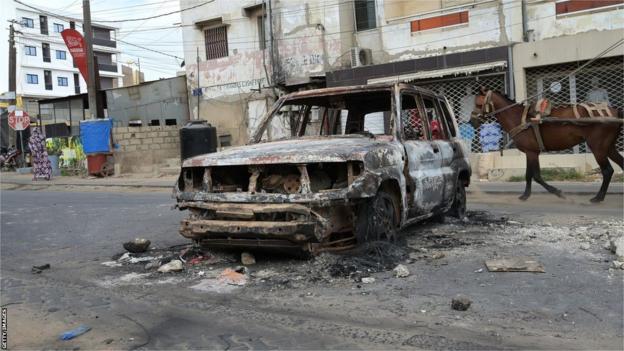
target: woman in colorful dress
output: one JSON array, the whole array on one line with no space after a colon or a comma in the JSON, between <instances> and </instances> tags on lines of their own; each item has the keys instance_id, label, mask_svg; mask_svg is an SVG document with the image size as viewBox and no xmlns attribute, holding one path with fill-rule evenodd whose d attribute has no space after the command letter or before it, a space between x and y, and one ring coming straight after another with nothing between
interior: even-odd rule
<instances>
[{"instance_id":1,"label":"woman in colorful dress","mask_svg":"<svg viewBox=\"0 0 624 351\"><path fill-rule=\"evenodd\" d=\"M33 180L44 179L49 180L51 179L52 171L51 164L46 150L45 139L39 127L33 127L31 130L31 135L28 144L31 152L34 178L33 176Z\"/></svg>"}]
</instances>

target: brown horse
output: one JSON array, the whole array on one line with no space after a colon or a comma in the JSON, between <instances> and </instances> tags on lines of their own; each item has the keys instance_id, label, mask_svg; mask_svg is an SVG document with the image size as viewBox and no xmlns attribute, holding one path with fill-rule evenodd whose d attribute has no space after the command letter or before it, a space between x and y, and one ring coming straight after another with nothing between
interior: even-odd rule
<instances>
[{"instance_id":1,"label":"brown horse","mask_svg":"<svg viewBox=\"0 0 624 351\"><path fill-rule=\"evenodd\" d=\"M603 201L614 171L608 159L610 159L624 169L624 158L617 150L615 144L622 127L622 123L596 123L544 122L538 126L545 151L558 151L568 149L585 141L591 149L600 168L603 178L602 184L596 196L589 201L593 202L599 202ZM524 192L519 198L525 201L531 194L531 184L533 179L551 193L563 198L562 191L550 185L542 179L540 174L539 157L541 150L538 139L532 127L521 129L524 107L501 94L481 88L480 94L475 97L475 110L471 119L472 126L478 127L483 120L485 115L493 113L501 126L506 132L511 134L518 149L526 154L526 187ZM572 105L557 108L553 108L549 117L569 119L575 117ZM588 112L583 108L578 108L579 116L590 118ZM609 107L612 116L621 116L621 112L613 108Z\"/></svg>"}]
</instances>

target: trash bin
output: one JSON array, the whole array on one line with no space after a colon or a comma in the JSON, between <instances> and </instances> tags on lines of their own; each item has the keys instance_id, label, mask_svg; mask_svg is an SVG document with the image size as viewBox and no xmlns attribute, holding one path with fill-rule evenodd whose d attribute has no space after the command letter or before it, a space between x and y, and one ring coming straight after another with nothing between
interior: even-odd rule
<instances>
[{"instance_id":1,"label":"trash bin","mask_svg":"<svg viewBox=\"0 0 624 351\"><path fill-rule=\"evenodd\" d=\"M89 175L98 176L107 176L113 174L113 165L108 161L108 157L113 155L109 153L96 153L87 155L87 166Z\"/></svg>"}]
</instances>

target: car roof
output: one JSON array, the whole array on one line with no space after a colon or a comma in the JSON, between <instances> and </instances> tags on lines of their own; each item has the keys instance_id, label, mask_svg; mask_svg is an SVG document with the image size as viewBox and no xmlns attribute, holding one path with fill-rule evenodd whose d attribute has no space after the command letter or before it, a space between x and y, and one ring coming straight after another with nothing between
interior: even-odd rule
<instances>
[{"instance_id":1,"label":"car roof","mask_svg":"<svg viewBox=\"0 0 624 351\"><path fill-rule=\"evenodd\" d=\"M414 90L436 96L440 96L439 95L427 89L407 83L394 83L379 83L364 85L343 86L324 88L299 91L285 95L281 98L287 100L308 97L332 95L338 95L346 93L355 93L384 90L390 90L397 86L401 90Z\"/></svg>"}]
</instances>

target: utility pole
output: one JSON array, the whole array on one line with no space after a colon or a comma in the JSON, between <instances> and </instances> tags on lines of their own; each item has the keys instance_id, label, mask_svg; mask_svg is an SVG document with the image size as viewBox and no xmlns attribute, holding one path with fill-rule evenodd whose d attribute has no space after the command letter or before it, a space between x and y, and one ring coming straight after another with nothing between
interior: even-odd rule
<instances>
[{"instance_id":1,"label":"utility pole","mask_svg":"<svg viewBox=\"0 0 624 351\"><path fill-rule=\"evenodd\" d=\"M90 2L89 0L83 0L83 25L86 49L88 78L87 87L89 110L92 119L104 116L98 116L97 98L96 81L96 70L94 60L93 47L92 40L93 42L93 37L91 25Z\"/></svg>"},{"instance_id":2,"label":"utility pole","mask_svg":"<svg viewBox=\"0 0 624 351\"><path fill-rule=\"evenodd\" d=\"M15 94L15 97L9 100L9 106L13 106L15 111L16 105L16 97L17 99L16 90L16 59L15 36L14 24L12 21L9 27L9 68L8 66L9 74L9 92ZM20 146L22 166L24 163L24 155L22 135L20 130ZM14 137L11 132L9 134L9 145L14 144L10 141L17 136L17 132ZM16 139L12 141L17 145Z\"/></svg>"},{"instance_id":3,"label":"utility pole","mask_svg":"<svg viewBox=\"0 0 624 351\"><path fill-rule=\"evenodd\" d=\"M199 54L199 46L195 49L197 50L196 53L197 73L197 88L196 92L197 96L197 114L195 118L197 120L201 119L200 118L200 97L201 93L200 78L200 69L199 65L200 61Z\"/></svg>"}]
</instances>

